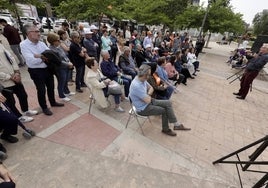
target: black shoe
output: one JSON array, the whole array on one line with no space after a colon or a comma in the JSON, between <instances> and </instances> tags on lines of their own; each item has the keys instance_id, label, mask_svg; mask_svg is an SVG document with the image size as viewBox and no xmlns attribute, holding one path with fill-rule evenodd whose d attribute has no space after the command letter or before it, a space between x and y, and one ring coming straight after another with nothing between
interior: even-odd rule
<instances>
[{"instance_id":1,"label":"black shoe","mask_svg":"<svg viewBox=\"0 0 268 188\"><path fill-rule=\"evenodd\" d=\"M82 93L83 93L83 90L79 89L76 89L77 92Z\"/></svg>"},{"instance_id":2,"label":"black shoe","mask_svg":"<svg viewBox=\"0 0 268 188\"><path fill-rule=\"evenodd\" d=\"M52 111L49 110L51 109L45 108L47 109L43 109L43 113L46 115L50 116L53 115Z\"/></svg>"},{"instance_id":3,"label":"black shoe","mask_svg":"<svg viewBox=\"0 0 268 188\"><path fill-rule=\"evenodd\" d=\"M197 76L194 72L192 75Z\"/></svg>"},{"instance_id":4,"label":"black shoe","mask_svg":"<svg viewBox=\"0 0 268 188\"><path fill-rule=\"evenodd\" d=\"M240 95L240 93L235 93L234 91L233 95L241 96Z\"/></svg>"},{"instance_id":5,"label":"black shoe","mask_svg":"<svg viewBox=\"0 0 268 188\"><path fill-rule=\"evenodd\" d=\"M64 105L65 104L61 103L56 102L50 105L53 107L63 107Z\"/></svg>"},{"instance_id":6,"label":"black shoe","mask_svg":"<svg viewBox=\"0 0 268 188\"><path fill-rule=\"evenodd\" d=\"M196 78L192 76L189 78L194 79Z\"/></svg>"},{"instance_id":7,"label":"black shoe","mask_svg":"<svg viewBox=\"0 0 268 188\"><path fill-rule=\"evenodd\" d=\"M6 153L7 151L5 147L0 143L0 151Z\"/></svg>"},{"instance_id":8,"label":"black shoe","mask_svg":"<svg viewBox=\"0 0 268 188\"><path fill-rule=\"evenodd\" d=\"M173 129L174 130L178 130L189 131L192 129L190 128L184 127L184 125L182 124L178 125L175 125Z\"/></svg>"},{"instance_id":9,"label":"black shoe","mask_svg":"<svg viewBox=\"0 0 268 188\"><path fill-rule=\"evenodd\" d=\"M82 82L81 87L87 87L87 86L84 82L83 84Z\"/></svg>"},{"instance_id":10,"label":"black shoe","mask_svg":"<svg viewBox=\"0 0 268 188\"><path fill-rule=\"evenodd\" d=\"M186 86L187 86L187 83L182 83Z\"/></svg>"},{"instance_id":11,"label":"black shoe","mask_svg":"<svg viewBox=\"0 0 268 188\"><path fill-rule=\"evenodd\" d=\"M162 130L162 133L166 134L170 136L176 136L177 134L170 129L166 130Z\"/></svg>"},{"instance_id":12,"label":"black shoe","mask_svg":"<svg viewBox=\"0 0 268 188\"><path fill-rule=\"evenodd\" d=\"M246 97L238 96L235 98L242 100L246 99L244 98Z\"/></svg>"},{"instance_id":13,"label":"black shoe","mask_svg":"<svg viewBox=\"0 0 268 188\"><path fill-rule=\"evenodd\" d=\"M11 135L3 135L2 133L1 138L2 139L10 143L14 143L18 142L18 138L15 137Z\"/></svg>"},{"instance_id":14,"label":"black shoe","mask_svg":"<svg viewBox=\"0 0 268 188\"><path fill-rule=\"evenodd\" d=\"M200 72L200 70L198 69L195 70L198 72Z\"/></svg>"}]
</instances>

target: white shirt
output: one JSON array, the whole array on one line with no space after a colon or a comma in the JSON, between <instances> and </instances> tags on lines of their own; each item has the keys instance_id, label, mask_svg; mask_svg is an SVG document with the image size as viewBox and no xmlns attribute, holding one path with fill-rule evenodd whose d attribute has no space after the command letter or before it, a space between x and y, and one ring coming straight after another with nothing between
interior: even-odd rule
<instances>
[{"instance_id":1,"label":"white shirt","mask_svg":"<svg viewBox=\"0 0 268 188\"><path fill-rule=\"evenodd\" d=\"M40 54L46 50L50 50L49 49L46 45L46 44L40 41L37 42L39 43L35 43L31 42L27 37L27 39L21 42L20 45L21 51L24 58L28 67L31 68L46 68L47 66L42 60L41 58L35 58L34 55L36 54Z\"/></svg>"}]
</instances>

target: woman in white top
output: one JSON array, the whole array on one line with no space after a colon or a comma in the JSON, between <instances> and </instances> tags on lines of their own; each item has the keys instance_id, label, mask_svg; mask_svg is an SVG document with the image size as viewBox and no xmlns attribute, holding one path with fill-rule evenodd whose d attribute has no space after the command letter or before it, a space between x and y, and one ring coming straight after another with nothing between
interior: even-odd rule
<instances>
[{"instance_id":1,"label":"woman in white top","mask_svg":"<svg viewBox=\"0 0 268 188\"><path fill-rule=\"evenodd\" d=\"M102 38L101 36L102 46L102 50L104 51L108 51L110 54L111 50L112 43L109 36L108 35L108 31L104 31Z\"/></svg>"},{"instance_id":2,"label":"woman in white top","mask_svg":"<svg viewBox=\"0 0 268 188\"><path fill-rule=\"evenodd\" d=\"M111 80L104 77L101 72L98 68L99 66L96 60L94 59L87 59L86 62L87 67L89 68L86 78L86 83L89 88L90 88L97 103L101 108L106 108L109 106L108 103L107 99L108 95L108 85L112 82ZM121 94L113 94L115 102L115 111L118 112L126 112L120 106L120 98Z\"/></svg>"},{"instance_id":3,"label":"woman in white top","mask_svg":"<svg viewBox=\"0 0 268 188\"><path fill-rule=\"evenodd\" d=\"M199 61L198 61L196 56L195 54L195 50L194 48L190 48L188 54L187 53L188 62L193 64L194 68L194 72L193 75L196 76L196 72L201 70L197 69L199 68Z\"/></svg>"}]
</instances>

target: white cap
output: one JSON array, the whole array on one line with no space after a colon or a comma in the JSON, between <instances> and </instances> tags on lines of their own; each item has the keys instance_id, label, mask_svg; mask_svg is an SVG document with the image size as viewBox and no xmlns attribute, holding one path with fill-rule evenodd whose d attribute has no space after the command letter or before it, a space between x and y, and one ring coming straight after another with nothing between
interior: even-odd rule
<instances>
[{"instance_id":1,"label":"white cap","mask_svg":"<svg viewBox=\"0 0 268 188\"><path fill-rule=\"evenodd\" d=\"M90 28L92 30L98 30L99 28L94 25L91 25Z\"/></svg>"},{"instance_id":2,"label":"white cap","mask_svg":"<svg viewBox=\"0 0 268 188\"><path fill-rule=\"evenodd\" d=\"M155 51L160 49L157 47L154 48Z\"/></svg>"},{"instance_id":3,"label":"white cap","mask_svg":"<svg viewBox=\"0 0 268 188\"><path fill-rule=\"evenodd\" d=\"M94 33L90 30L92 29L87 28L84 28L84 34L92 34Z\"/></svg>"},{"instance_id":4,"label":"white cap","mask_svg":"<svg viewBox=\"0 0 268 188\"><path fill-rule=\"evenodd\" d=\"M268 48L268 43L263 43L262 47L267 48Z\"/></svg>"},{"instance_id":5,"label":"white cap","mask_svg":"<svg viewBox=\"0 0 268 188\"><path fill-rule=\"evenodd\" d=\"M151 44L148 44L144 47L147 48L151 48Z\"/></svg>"}]
</instances>

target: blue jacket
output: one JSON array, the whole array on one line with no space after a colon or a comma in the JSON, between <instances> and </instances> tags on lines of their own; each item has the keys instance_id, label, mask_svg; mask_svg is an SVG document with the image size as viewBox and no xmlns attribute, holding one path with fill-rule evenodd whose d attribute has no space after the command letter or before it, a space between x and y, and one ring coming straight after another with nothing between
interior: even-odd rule
<instances>
[{"instance_id":1,"label":"blue jacket","mask_svg":"<svg viewBox=\"0 0 268 188\"><path fill-rule=\"evenodd\" d=\"M168 77L167 73L164 68L158 65L157 66L156 73L157 73L161 80L166 81L168 81Z\"/></svg>"},{"instance_id":2,"label":"blue jacket","mask_svg":"<svg viewBox=\"0 0 268 188\"><path fill-rule=\"evenodd\" d=\"M101 70L104 76L105 76L112 80L116 77L117 77L117 72L121 70L111 61L107 61L103 60L101 63Z\"/></svg>"}]
</instances>

